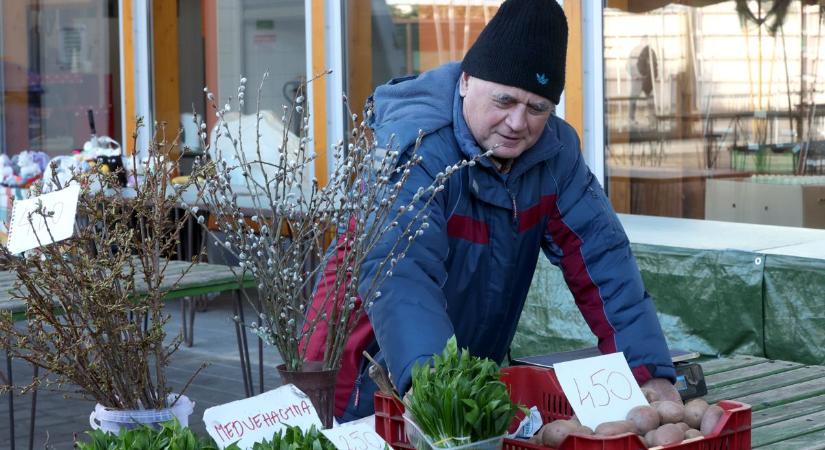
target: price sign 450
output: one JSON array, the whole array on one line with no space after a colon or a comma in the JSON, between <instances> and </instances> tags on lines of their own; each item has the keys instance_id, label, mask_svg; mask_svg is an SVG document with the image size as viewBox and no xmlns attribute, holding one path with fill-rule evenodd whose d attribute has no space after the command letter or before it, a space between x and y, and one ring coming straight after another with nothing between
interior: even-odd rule
<instances>
[{"instance_id":1,"label":"price sign 450","mask_svg":"<svg viewBox=\"0 0 825 450\"><path fill-rule=\"evenodd\" d=\"M633 393L632 389L633 385L629 379L623 374L617 371L610 371L601 369L594 372L588 377L584 379L574 378L574 382L578 393L578 400L582 406L588 401L591 407L598 407L609 406L614 399L625 400L629 400Z\"/></svg>"}]
</instances>

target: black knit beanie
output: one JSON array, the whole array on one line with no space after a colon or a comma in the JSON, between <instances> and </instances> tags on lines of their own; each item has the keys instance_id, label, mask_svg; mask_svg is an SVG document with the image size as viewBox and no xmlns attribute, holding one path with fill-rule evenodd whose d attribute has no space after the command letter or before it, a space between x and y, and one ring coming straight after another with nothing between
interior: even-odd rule
<instances>
[{"instance_id":1,"label":"black knit beanie","mask_svg":"<svg viewBox=\"0 0 825 450\"><path fill-rule=\"evenodd\" d=\"M520 88L546 98L558 105L564 86L568 30L566 18L562 9L555 0L506 0L483 30L464 58L461 69L472 76L488 81Z\"/></svg>"}]
</instances>

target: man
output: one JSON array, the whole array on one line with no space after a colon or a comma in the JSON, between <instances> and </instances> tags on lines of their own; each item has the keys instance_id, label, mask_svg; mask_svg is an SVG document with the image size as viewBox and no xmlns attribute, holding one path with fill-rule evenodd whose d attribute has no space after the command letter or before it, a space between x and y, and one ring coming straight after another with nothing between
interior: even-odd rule
<instances>
[{"instance_id":1,"label":"man","mask_svg":"<svg viewBox=\"0 0 825 450\"><path fill-rule=\"evenodd\" d=\"M461 63L448 64L415 77L392 81L374 92L373 128L379 144L391 141L401 150L413 147L421 129L425 135L417 152L424 158L403 189L399 204L409 203L420 186L428 187L443 168L493 149L493 156L455 173L427 209L429 228L416 241L381 288L381 295L367 311L372 328L363 323L348 342L336 394L336 414L342 422L372 414L375 386L360 355L364 348L388 368L392 382L404 394L411 386L411 369L415 363L427 363L454 333L461 347L467 347L473 354L502 362L512 340L532 278L540 247L551 261L560 267L581 311L597 338L602 353L623 351L638 381L657 389L665 397L679 399L672 385L675 374L651 298L645 291L627 239L600 185L585 165L574 129L552 114L563 89L567 38L566 18L555 0L506 0ZM362 279L368 281L398 236L388 235L364 264Z\"/></svg>"}]
</instances>

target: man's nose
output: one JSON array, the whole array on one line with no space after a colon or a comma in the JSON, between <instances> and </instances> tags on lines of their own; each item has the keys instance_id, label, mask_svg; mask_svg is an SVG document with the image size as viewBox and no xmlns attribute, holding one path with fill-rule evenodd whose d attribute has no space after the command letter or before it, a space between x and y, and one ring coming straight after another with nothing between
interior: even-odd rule
<instances>
[{"instance_id":1,"label":"man's nose","mask_svg":"<svg viewBox=\"0 0 825 450\"><path fill-rule=\"evenodd\" d=\"M527 123L527 119L526 115L527 113L525 105L519 104L510 111L508 115L506 123L513 131L521 131L526 128Z\"/></svg>"}]
</instances>

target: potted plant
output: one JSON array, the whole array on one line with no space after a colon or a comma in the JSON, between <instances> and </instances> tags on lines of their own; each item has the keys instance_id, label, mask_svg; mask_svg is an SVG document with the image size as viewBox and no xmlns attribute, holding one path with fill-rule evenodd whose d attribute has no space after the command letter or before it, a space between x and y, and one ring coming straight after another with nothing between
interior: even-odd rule
<instances>
[{"instance_id":1,"label":"potted plant","mask_svg":"<svg viewBox=\"0 0 825 450\"><path fill-rule=\"evenodd\" d=\"M471 356L467 349L459 350L454 335L448 342L442 354L434 356L432 365L415 365L412 372L412 389L405 397L405 428L412 444L419 450L450 448L494 450L501 448L505 434L519 408L510 398L506 385L500 380L499 367L492 360Z\"/></svg>"},{"instance_id":2,"label":"potted plant","mask_svg":"<svg viewBox=\"0 0 825 450\"><path fill-rule=\"evenodd\" d=\"M132 188L121 187L119 173L100 170L74 174L65 184L54 177L55 188L60 189L72 183L81 185L73 237L17 255L0 245L0 266L15 273L18 279L12 297L25 302L25 326L18 326L10 313L0 318L0 335L9 354L45 370L47 375L34 381L32 387L42 384L77 387L79 396L96 400L98 404L90 419L93 425L113 432L134 426L136 422L157 423L176 417L185 425L194 405L182 394L187 386L179 386L180 394L173 394L164 372L180 342L179 336L168 341L164 326L169 318L163 311L164 296L190 269L192 262L173 272L166 269L178 243L178 237L188 215L175 219L171 213L186 185L171 187L172 165L166 155L179 139L166 140L160 133L143 161L132 155L132 167L142 169L138 175L132 169L126 175L135 181ZM39 240L51 232L46 218L56 213L41 206L28 220L45 223L45 229L36 235Z\"/></svg>"},{"instance_id":3,"label":"potted plant","mask_svg":"<svg viewBox=\"0 0 825 450\"><path fill-rule=\"evenodd\" d=\"M285 108L281 118L282 134L277 148L263 145L260 131L251 139L239 139L248 126L241 117L230 126L227 120L231 105L218 108L211 93L206 92L217 114L217 123L207 144L205 131L201 137L214 159L214 176L207 179L204 188L204 201L216 220L218 232L213 234L222 247L237 259L239 280L251 274L257 281L257 298L247 299L256 312L255 319L247 324L265 343L276 347L283 361L279 370L284 381L295 384L309 395L326 426L331 425L335 379L346 341L369 305L381 295L380 287L416 237L424 233L428 226L425 208L454 172L475 161L467 161L444 169L429 188L419 190L409 204L399 204L399 194L414 167L422 162L416 149L394 149L391 143L376 143L367 123L371 113L368 109L362 122L353 114L349 132L332 149L333 166L324 185L310 175L316 158L309 133L309 119L301 87L294 101L295 108ZM370 280L363 279L362 262L387 232L397 233L397 239ZM322 361L307 361L307 343L312 339L321 339L325 349ZM313 298L314 289L319 282L324 282L323 299ZM238 103L243 106L246 78L238 88ZM258 130L263 119L259 104L254 127ZM400 220L401 215L416 209L411 220ZM300 124L298 134L291 132L295 122Z\"/></svg>"}]
</instances>

